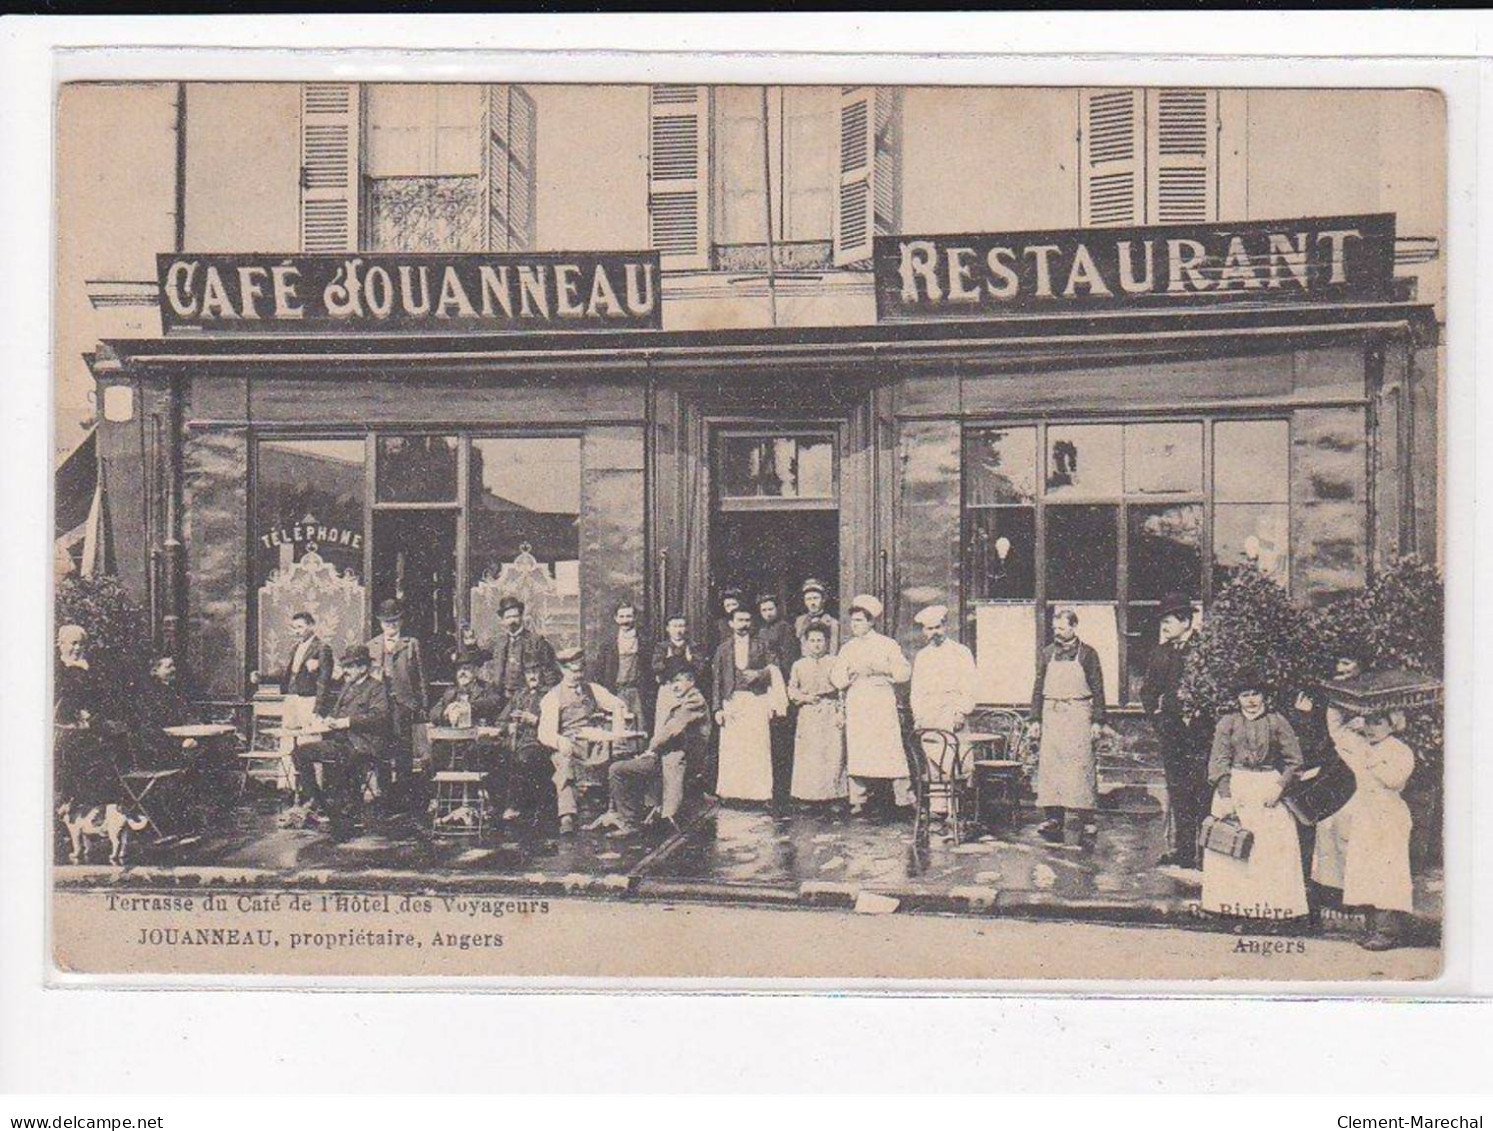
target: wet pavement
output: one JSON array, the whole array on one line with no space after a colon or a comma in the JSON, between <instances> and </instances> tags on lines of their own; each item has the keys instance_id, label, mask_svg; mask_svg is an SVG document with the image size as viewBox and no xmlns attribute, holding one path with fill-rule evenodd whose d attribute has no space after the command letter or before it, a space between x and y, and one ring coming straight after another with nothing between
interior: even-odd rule
<instances>
[{"instance_id":1,"label":"wet pavement","mask_svg":"<svg viewBox=\"0 0 1493 1131\"><path fill-rule=\"evenodd\" d=\"M1067 845L1050 845L1035 834L1040 815L1029 807L994 825L975 826L957 846L936 827L926 848L915 847L911 818L888 808L853 818L844 806L735 807L699 800L685 808L680 834L663 827L620 838L601 829L560 836L552 825L499 821L478 836L437 835L427 819L371 813L338 836L323 828L279 828L280 802L273 796L249 797L210 823L209 831L157 841L148 833L135 835L126 868L64 865L58 869L59 883L242 883L360 887L382 885L508 889L525 886L677 898L719 898L848 906L875 910L924 909L1147 920L1194 920L1201 874L1155 866L1166 846L1159 784L1146 766L1110 766L1102 776L1098 840L1091 848L1077 845L1077 823L1070 818ZM1417 877L1416 907L1424 918L1440 918L1440 872ZM594 794L583 800L582 825L604 808L605 798Z\"/></svg>"}]
</instances>

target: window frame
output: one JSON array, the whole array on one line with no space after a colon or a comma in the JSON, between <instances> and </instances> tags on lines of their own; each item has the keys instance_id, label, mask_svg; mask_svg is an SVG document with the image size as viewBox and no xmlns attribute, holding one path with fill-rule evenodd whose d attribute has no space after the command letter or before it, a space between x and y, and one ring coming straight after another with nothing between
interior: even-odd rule
<instances>
[{"instance_id":1,"label":"window frame","mask_svg":"<svg viewBox=\"0 0 1493 1131\"><path fill-rule=\"evenodd\" d=\"M301 428L281 426L250 429L249 438L247 521L245 534L247 607L245 675L257 666L258 644L257 586L254 577L260 484L259 447L261 443L326 440L361 441L364 445L363 556L361 571L365 587L365 624L374 624L372 586L374 543L373 530L375 513L420 510L454 512L456 516L455 616L458 624L469 624L471 608L469 546L471 506L470 457L473 440L572 439L578 443L577 477L585 479L585 428L558 426L492 426L446 427L424 424L405 426L323 427ZM457 440L457 492L455 500L428 502L382 502L376 501L378 442L384 436L454 436ZM586 593L581 587L581 617L584 625ZM584 515L584 492L582 488L579 505Z\"/></svg>"},{"instance_id":2,"label":"window frame","mask_svg":"<svg viewBox=\"0 0 1493 1131\"><path fill-rule=\"evenodd\" d=\"M1217 424L1257 421L1286 424L1286 500L1277 504L1286 508L1287 547L1282 579L1289 593L1293 591L1294 556L1292 542L1295 530L1294 451L1294 413L1289 409L1207 409L1189 412L1162 410L1109 414L1012 415L966 418L961 422L960 472L961 623L972 627L979 607L989 605L1031 607L1038 654L1047 641L1051 609L1066 602L1050 600L1047 570L1047 511L1050 506L1114 506L1117 538L1115 611L1119 642L1117 710L1132 711L1139 708L1138 700L1132 698L1130 608L1158 604L1151 600L1132 600L1129 572L1129 516L1131 508L1167 505L1199 505L1201 509L1199 598L1205 609L1212 603L1214 583L1214 433ZM1049 501L1047 483L1048 429L1087 425L1129 426L1148 424L1198 424L1202 431L1200 492L1133 493L1126 489L1126 446L1121 432L1119 490L1111 494L1086 496L1068 501ZM1027 508L1034 509L1034 596L1028 600L974 597L971 515L981 511ZM990 430L1036 429L1037 491L1032 503L970 504L969 478L964 472L966 447L972 435Z\"/></svg>"},{"instance_id":3,"label":"window frame","mask_svg":"<svg viewBox=\"0 0 1493 1131\"><path fill-rule=\"evenodd\" d=\"M840 432L836 428L810 424L791 424L780 427L765 424L760 426L732 425L716 428L712 434L712 449L709 454L711 487L713 509L724 512L737 511L789 510L838 511L840 507L842 460ZM723 484L722 461L726 442L733 439L768 440L782 438L821 440L830 443L833 492L827 496L804 497L792 496L729 496L722 493Z\"/></svg>"}]
</instances>

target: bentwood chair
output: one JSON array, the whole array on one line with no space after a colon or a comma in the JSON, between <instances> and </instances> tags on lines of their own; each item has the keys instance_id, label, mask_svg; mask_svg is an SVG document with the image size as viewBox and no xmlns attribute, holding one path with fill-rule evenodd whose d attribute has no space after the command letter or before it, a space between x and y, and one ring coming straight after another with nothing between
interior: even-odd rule
<instances>
[{"instance_id":1,"label":"bentwood chair","mask_svg":"<svg viewBox=\"0 0 1493 1131\"><path fill-rule=\"evenodd\" d=\"M971 731L987 737L977 743L968 761L972 770L975 794L974 813L976 822L993 824L1011 820L1018 809L1032 754L1028 720L1022 712L1004 708L979 708L968 717L967 726Z\"/></svg>"},{"instance_id":2,"label":"bentwood chair","mask_svg":"<svg viewBox=\"0 0 1493 1131\"><path fill-rule=\"evenodd\" d=\"M917 731L916 742L918 756L914 758L916 769L917 800L913 841L920 847L927 847L931 838L932 808L935 799L945 804L947 827L956 846L962 843L966 818L966 805L971 791L965 760L966 752L956 735L946 730L930 728Z\"/></svg>"}]
</instances>

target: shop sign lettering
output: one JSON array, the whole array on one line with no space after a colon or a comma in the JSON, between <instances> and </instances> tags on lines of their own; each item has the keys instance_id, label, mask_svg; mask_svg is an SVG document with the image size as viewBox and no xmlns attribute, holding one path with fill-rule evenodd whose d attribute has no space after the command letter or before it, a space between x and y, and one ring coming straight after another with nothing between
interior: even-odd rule
<instances>
[{"instance_id":1,"label":"shop sign lettering","mask_svg":"<svg viewBox=\"0 0 1493 1131\"><path fill-rule=\"evenodd\" d=\"M454 255L237 256L166 254L157 256L162 322L167 331L190 328L231 333L349 331L443 333L656 329L661 326L659 259L656 252L561 255L476 254Z\"/></svg>"},{"instance_id":2,"label":"shop sign lettering","mask_svg":"<svg viewBox=\"0 0 1493 1131\"><path fill-rule=\"evenodd\" d=\"M1003 314L1234 303L1385 301L1392 297L1395 218L1392 213L1239 223L991 234L876 237L873 251L879 320L980 318Z\"/></svg>"}]
</instances>

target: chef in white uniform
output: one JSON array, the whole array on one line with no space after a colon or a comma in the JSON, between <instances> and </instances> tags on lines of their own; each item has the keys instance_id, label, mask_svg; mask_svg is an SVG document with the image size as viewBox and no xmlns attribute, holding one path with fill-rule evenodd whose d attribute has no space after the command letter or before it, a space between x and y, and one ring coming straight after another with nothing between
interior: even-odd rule
<instances>
[{"instance_id":1,"label":"chef in white uniform","mask_svg":"<svg viewBox=\"0 0 1493 1131\"><path fill-rule=\"evenodd\" d=\"M842 646L831 672L831 683L846 691L845 710L851 813L863 811L872 781L890 780L894 801L900 809L913 806L910 769L904 748L894 686L909 681L913 670L897 643L874 628L884 608L880 600L868 594L855 597L850 606L851 639Z\"/></svg>"}]
</instances>

